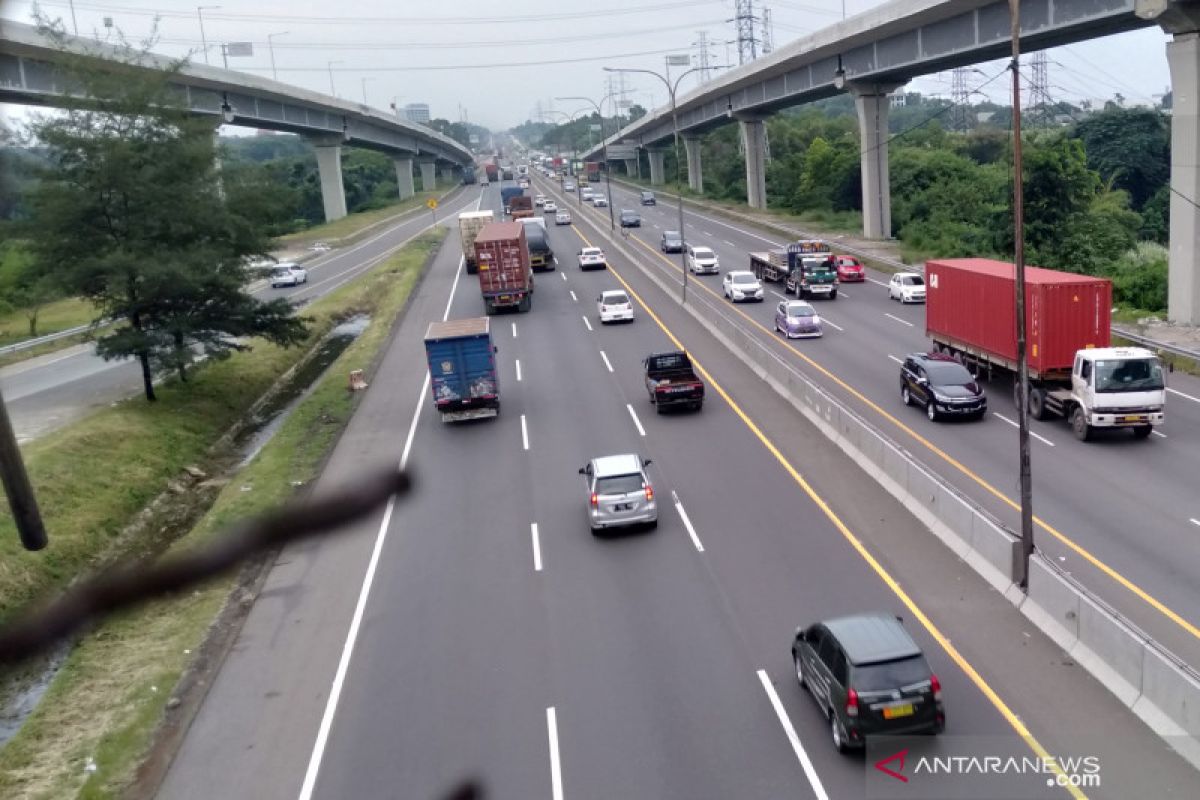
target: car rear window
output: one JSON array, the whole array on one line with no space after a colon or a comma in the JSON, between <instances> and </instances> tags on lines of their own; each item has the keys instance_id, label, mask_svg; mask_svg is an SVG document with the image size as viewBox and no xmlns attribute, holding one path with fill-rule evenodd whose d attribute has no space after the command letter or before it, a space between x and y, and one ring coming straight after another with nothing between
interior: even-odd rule
<instances>
[{"instance_id":1,"label":"car rear window","mask_svg":"<svg viewBox=\"0 0 1200 800\"><path fill-rule=\"evenodd\" d=\"M902 284L916 286L924 285L924 281L922 277L918 276L905 276L902 280Z\"/></svg>"},{"instance_id":2,"label":"car rear window","mask_svg":"<svg viewBox=\"0 0 1200 800\"><path fill-rule=\"evenodd\" d=\"M643 482L641 476L636 474L597 478L595 492L599 495L623 494L641 491L643 487Z\"/></svg>"},{"instance_id":3,"label":"car rear window","mask_svg":"<svg viewBox=\"0 0 1200 800\"><path fill-rule=\"evenodd\" d=\"M605 295L602 299L605 304L612 305L628 304L629 301L626 295L622 294L612 294L610 295Z\"/></svg>"},{"instance_id":4,"label":"car rear window","mask_svg":"<svg viewBox=\"0 0 1200 800\"><path fill-rule=\"evenodd\" d=\"M931 671L923 656L917 655L909 658L858 666L853 669L852 684L854 689L866 692L892 690L929 680Z\"/></svg>"}]
</instances>

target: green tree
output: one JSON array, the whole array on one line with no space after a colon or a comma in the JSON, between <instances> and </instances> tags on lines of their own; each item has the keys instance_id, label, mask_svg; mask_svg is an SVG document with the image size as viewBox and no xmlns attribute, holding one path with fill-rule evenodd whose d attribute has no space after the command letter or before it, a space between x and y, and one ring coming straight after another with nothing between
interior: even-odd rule
<instances>
[{"instance_id":1,"label":"green tree","mask_svg":"<svg viewBox=\"0 0 1200 800\"><path fill-rule=\"evenodd\" d=\"M1167 307L1169 255L1167 248L1159 244L1150 242L1139 242L1136 246L1126 251L1107 268L1104 274L1113 280L1115 300L1124 306L1152 311L1164 311Z\"/></svg>"},{"instance_id":2,"label":"green tree","mask_svg":"<svg viewBox=\"0 0 1200 800\"><path fill-rule=\"evenodd\" d=\"M32 197L28 236L36 263L65 292L93 301L100 316L118 323L98 343L98 352L106 359L133 357L140 362L146 399L155 401L154 373L171 369L183 380L199 355L218 360L247 347L243 339L258 336L286 346L300 341L306 329L285 299L263 303L247 294L249 257L265 255L268 243L263 233L262 185L242 174L218 175L212 120L196 116L179 106L169 84L183 64L161 69L149 67L148 50L122 46L121 58L99 72L60 46L55 68L78 92L67 99L63 114L35 121L31 131L48 149L50 163ZM47 30L61 43L61 31Z\"/></svg>"},{"instance_id":3,"label":"green tree","mask_svg":"<svg viewBox=\"0 0 1200 800\"><path fill-rule=\"evenodd\" d=\"M1129 193L1133 208L1139 210L1170 180L1170 134L1168 118L1158 110L1113 107L1087 117L1076 126L1075 135L1083 142L1089 167L1098 172L1103 180Z\"/></svg>"}]
</instances>

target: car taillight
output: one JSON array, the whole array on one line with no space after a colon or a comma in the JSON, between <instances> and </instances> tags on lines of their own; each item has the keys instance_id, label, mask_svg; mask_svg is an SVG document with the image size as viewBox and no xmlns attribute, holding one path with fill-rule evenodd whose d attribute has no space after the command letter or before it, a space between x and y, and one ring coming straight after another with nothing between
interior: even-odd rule
<instances>
[{"instance_id":1,"label":"car taillight","mask_svg":"<svg viewBox=\"0 0 1200 800\"><path fill-rule=\"evenodd\" d=\"M856 690L852 689L848 689L845 711L846 715L850 717L857 717L859 712L858 701L858 696Z\"/></svg>"},{"instance_id":2,"label":"car taillight","mask_svg":"<svg viewBox=\"0 0 1200 800\"><path fill-rule=\"evenodd\" d=\"M593 492L590 496L590 502L593 507L598 506L598 497L597 493Z\"/></svg>"},{"instance_id":3,"label":"car taillight","mask_svg":"<svg viewBox=\"0 0 1200 800\"><path fill-rule=\"evenodd\" d=\"M930 683L935 701L942 701L942 691L940 682L936 675L931 675Z\"/></svg>"},{"instance_id":4,"label":"car taillight","mask_svg":"<svg viewBox=\"0 0 1200 800\"><path fill-rule=\"evenodd\" d=\"M645 498L648 501L652 501L654 497L654 493L651 485L647 483L644 484Z\"/></svg>"}]
</instances>

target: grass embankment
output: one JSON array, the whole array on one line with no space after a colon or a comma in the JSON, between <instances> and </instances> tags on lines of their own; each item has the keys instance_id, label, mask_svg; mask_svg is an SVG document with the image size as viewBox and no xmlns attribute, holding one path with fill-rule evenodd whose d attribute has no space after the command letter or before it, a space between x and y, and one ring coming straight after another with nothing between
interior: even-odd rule
<instances>
[{"instance_id":1,"label":"grass embankment","mask_svg":"<svg viewBox=\"0 0 1200 800\"><path fill-rule=\"evenodd\" d=\"M61 585L108 548L119 529L184 466L195 461L299 354L260 345L253 351L203 369L188 387L162 386L162 402L152 406L139 399L100 413L36 443L26 455L47 523L52 546L42 555L19 553L9 517L0 531L0 598L6 611L37 592ZM235 583L229 575L197 591L111 619L78 643L23 729L0 752L0 796L7 798L116 797L133 775L174 688ZM425 234L371 272L305 309L319 332L327 331L335 319L358 313L370 313L371 325L340 357L257 457L227 484L200 523L176 547L203 545L231 522L282 503L295 491L293 481L309 482L351 414L354 400L344 388L347 370L369 366L380 351L428 256L445 234L442 230Z\"/></svg>"},{"instance_id":2,"label":"grass embankment","mask_svg":"<svg viewBox=\"0 0 1200 800\"><path fill-rule=\"evenodd\" d=\"M304 230L278 237L275 241L278 247L283 248L303 246L319 241L335 244L339 240L349 238L366 228L403 213L425 207L426 201L432 198L440 200L453 186L429 192L418 192L412 197L378 209L350 214L340 219L320 224Z\"/></svg>"},{"instance_id":3,"label":"grass embankment","mask_svg":"<svg viewBox=\"0 0 1200 800\"><path fill-rule=\"evenodd\" d=\"M68 298L48 303L40 309L37 318L37 336L45 336L92 322L96 315L95 308L87 301L76 298ZM0 315L0 347L30 339L28 314L25 309L16 309Z\"/></svg>"}]
</instances>

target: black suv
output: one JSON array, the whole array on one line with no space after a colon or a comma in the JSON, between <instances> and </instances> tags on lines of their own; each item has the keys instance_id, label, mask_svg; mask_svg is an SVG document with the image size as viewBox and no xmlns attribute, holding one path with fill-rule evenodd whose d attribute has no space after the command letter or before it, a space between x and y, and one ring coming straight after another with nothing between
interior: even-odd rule
<instances>
[{"instance_id":1,"label":"black suv","mask_svg":"<svg viewBox=\"0 0 1200 800\"><path fill-rule=\"evenodd\" d=\"M929 666L921 650L904 628L899 618L881 613L873 613L827 620L796 631L791 650L797 677L801 685L807 688L829 720L832 743L839 752L865 746L867 736L942 733L946 724L940 683Z\"/></svg>"},{"instance_id":2,"label":"black suv","mask_svg":"<svg viewBox=\"0 0 1200 800\"><path fill-rule=\"evenodd\" d=\"M640 197L641 204L644 206L648 205L651 206L656 206L656 198L652 191L642 191Z\"/></svg>"},{"instance_id":3,"label":"black suv","mask_svg":"<svg viewBox=\"0 0 1200 800\"><path fill-rule=\"evenodd\" d=\"M682 237L678 231L664 231L661 238L660 247L661 251L665 253L675 253L682 252L684 245Z\"/></svg>"},{"instance_id":4,"label":"black suv","mask_svg":"<svg viewBox=\"0 0 1200 800\"><path fill-rule=\"evenodd\" d=\"M639 214L632 210L625 209L620 211L619 219L619 223L622 228L631 227L641 227L641 219Z\"/></svg>"},{"instance_id":5,"label":"black suv","mask_svg":"<svg viewBox=\"0 0 1200 800\"><path fill-rule=\"evenodd\" d=\"M935 421L944 416L983 418L987 411L987 401L982 388L974 376L959 362L948 354L938 353L918 354L908 354L901 367L901 397L905 405L917 404L923 406L929 419Z\"/></svg>"}]
</instances>

